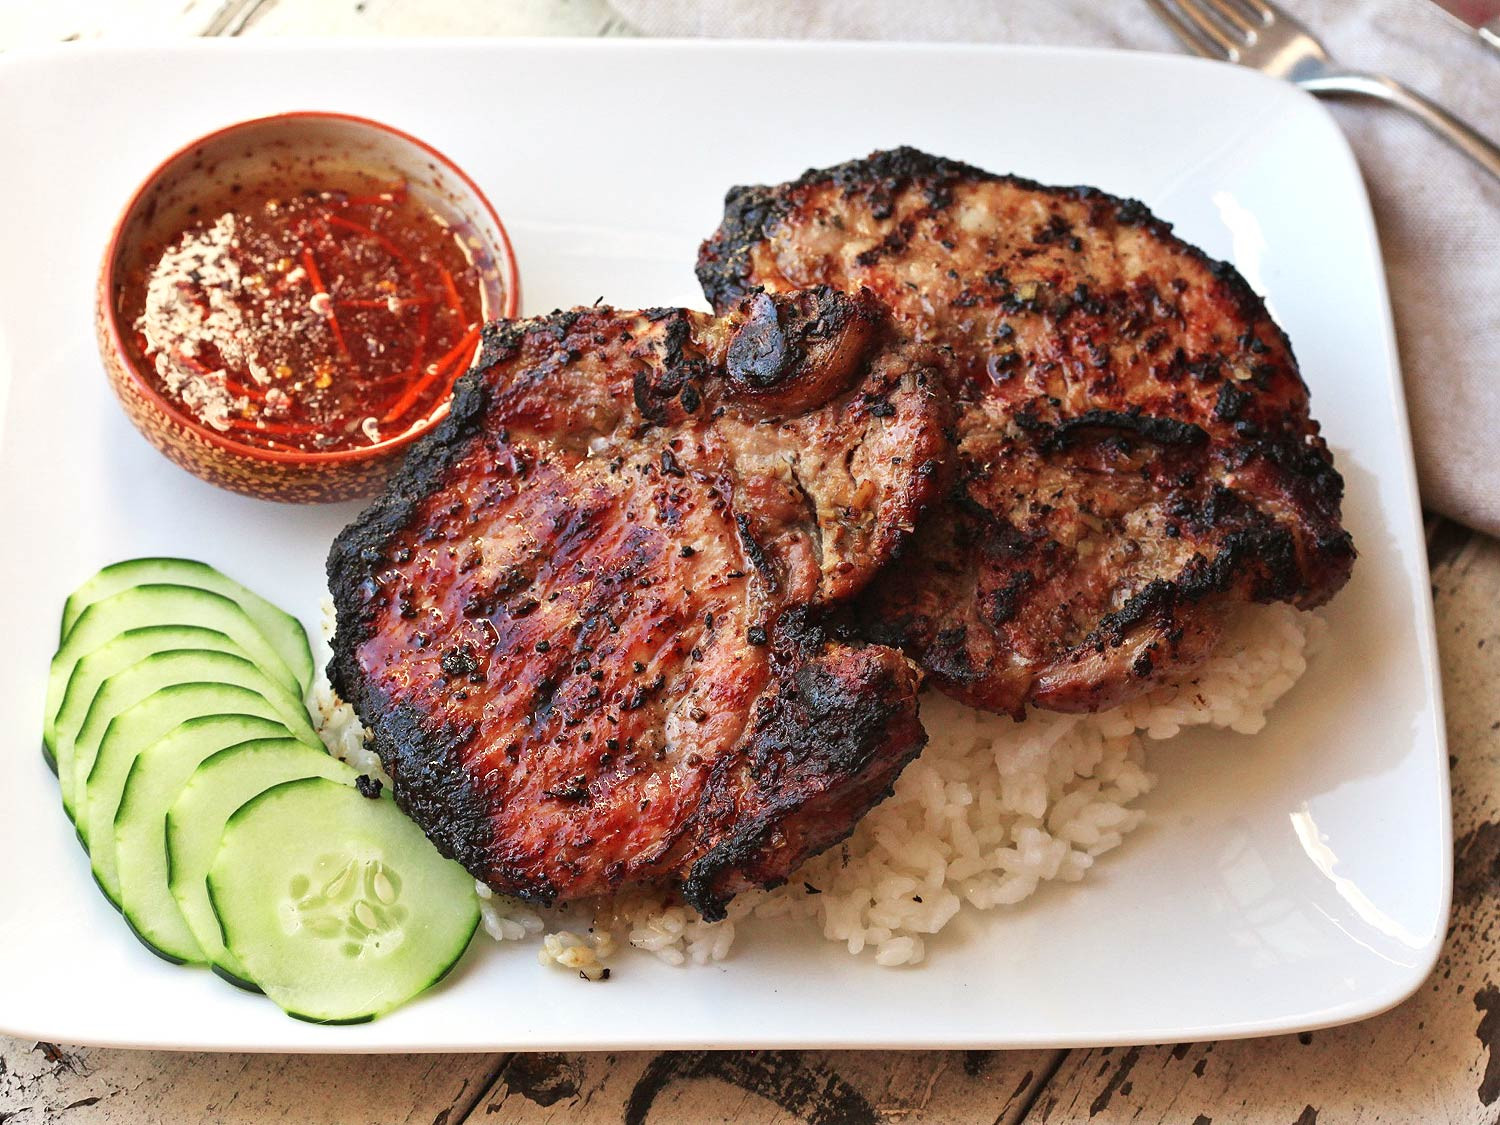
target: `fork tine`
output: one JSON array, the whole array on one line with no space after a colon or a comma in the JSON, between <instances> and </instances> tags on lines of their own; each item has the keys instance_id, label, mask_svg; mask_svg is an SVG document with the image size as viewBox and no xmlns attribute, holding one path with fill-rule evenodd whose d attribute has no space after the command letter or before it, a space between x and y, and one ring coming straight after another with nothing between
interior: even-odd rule
<instances>
[{"instance_id":1,"label":"fork tine","mask_svg":"<svg viewBox=\"0 0 1500 1125\"><path fill-rule=\"evenodd\" d=\"M1217 20L1202 6L1205 0L1177 0L1177 8L1188 18L1201 34L1220 48L1232 60L1243 45L1243 39L1237 41L1230 36L1224 25Z\"/></svg>"},{"instance_id":2,"label":"fork tine","mask_svg":"<svg viewBox=\"0 0 1500 1125\"><path fill-rule=\"evenodd\" d=\"M1232 28L1245 36L1263 25L1260 19L1248 13L1243 5L1243 0L1206 0Z\"/></svg>"},{"instance_id":3,"label":"fork tine","mask_svg":"<svg viewBox=\"0 0 1500 1125\"><path fill-rule=\"evenodd\" d=\"M1216 45L1199 34L1172 8L1163 0L1146 0L1146 2L1180 39L1188 49L1202 56L1223 60L1228 57L1227 49Z\"/></svg>"},{"instance_id":4,"label":"fork tine","mask_svg":"<svg viewBox=\"0 0 1500 1125\"><path fill-rule=\"evenodd\" d=\"M1267 26L1278 17L1278 10L1265 0L1237 0L1240 4L1252 11L1258 19L1261 26Z\"/></svg>"}]
</instances>

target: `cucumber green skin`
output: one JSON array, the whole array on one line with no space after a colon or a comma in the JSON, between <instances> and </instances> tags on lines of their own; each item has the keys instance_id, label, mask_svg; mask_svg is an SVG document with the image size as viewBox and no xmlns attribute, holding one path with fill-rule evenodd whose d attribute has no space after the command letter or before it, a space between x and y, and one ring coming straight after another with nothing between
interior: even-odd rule
<instances>
[{"instance_id":1,"label":"cucumber green skin","mask_svg":"<svg viewBox=\"0 0 1500 1125\"><path fill-rule=\"evenodd\" d=\"M315 680L315 666L305 630L295 618L205 563L193 560L161 557L147 557L118 562L102 569L70 596L64 606L59 641L65 641L79 617L93 604L127 588L149 584L172 584L195 587L225 596L238 603L278 653L307 695Z\"/></svg>"},{"instance_id":2,"label":"cucumber green skin","mask_svg":"<svg viewBox=\"0 0 1500 1125\"><path fill-rule=\"evenodd\" d=\"M352 786L358 775L355 770L327 754L288 738L252 740L222 749L203 760L179 792L164 819L170 893L205 957L220 975L243 987L259 990L248 981L248 972L225 947L217 916L208 897L207 876L229 817L241 806L275 784L308 777L322 777Z\"/></svg>"},{"instance_id":3,"label":"cucumber green skin","mask_svg":"<svg viewBox=\"0 0 1500 1125\"><path fill-rule=\"evenodd\" d=\"M88 777L79 823L90 849L93 873L110 900L120 903L113 826L121 794L136 756L150 745L188 719L217 714L244 714L283 721L294 736L315 747L321 744L303 715L298 726L287 700L277 700L275 687L252 671L216 676L198 683L184 682L181 676L111 719ZM235 661L221 654L198 654L215 656L221 661Z\"/></svg>"},{"instance_id":4,"label":"cucumber green skin","mask_svg":"<svg viewBox=\"0 0 1500 1125\"><path fill-rule=\"evenodd\" d=\"M53 752L65 809L72 820L74 813L73 757L76 738L100 685L108 678L159 652L188 649L221 651L247 659L242 649L223 632L196 626L164 625L127 630L78 661L72 673L47 741Z\"/></svg>"},{"instance_id":5,"label":"cucumber green skin","mask_svg":"<svg viewBox=\"0 0 1500 1125\"><path fill-rule=\"evenodd\" d=\"M214 684L178 684L165 689L126 712L110 740L118 749L101 759L103 766L89 782L93 790L90 798L87 842L94 879L107 898L124 912L118 872L118 857L114 844L113 821L124 784L138 752L190 719L228 713L277 720L277 711L250 689Z\"/></svg>"},{"instance_id":6,"label":"cucumber green skin","mask_svg":"<svg viewBox=\"0 0 1500 1125\"><path fill-rule=\"evenodd\" d=\"M318 752L289 738L287 728L278 721L245 715L215 714L187 720L137 755L129 770L114 820L115 865L122 913L137 935L164 959L202 964L207 959L169 889L165 824L167 810L201 761L225 748L277 736L315 756Z\"/></svg>"},{"instance_id":7,"label":"cucumber green skin","mask_svg":"<svg viewBox=\"0 0 1500 1125\"><path fill-rule=\"evenodd\" d=\"M377 1017L373 1013L345 1019L323 1019L290 1010L284 1009L287 1015L297 1020L322 1026L349 1026L372 1022Z\"/></svg>"},{"instance_id":8,"label":"cucumber green skin","mask_svg":"<svg viewBox=\"0 0 1500 1125\"><path fill-rule=\"evenodd\" d=\"M227 971L215 963L209 966L210 970L221 979L239 989L258 995L263 995L262 990L253 982L237 976Z\"/></svg>"},{"instance_id":9,"label":"cucumber green skin","mask_svg":"<svg viewBox=\"0 0 1500 1125\"><path fill-rule=\"evenodd\" d=\"M276 784L243 805L227 821L222 843L208 875L209 894L228 948L272 1000L295 1018L321 1024L361 1022L378 1017L438 982L460 958L477 930L480 917L472 879L460 866L444 858L389 798L368 799L346 786L318 777ZM421 922L379 959L351 959L339 951L343 938L321 939L305 931L287 935L278 913L291 879L322 852L343 850L345 854L372 849L400 880L407 910Z\"/></svg>"},{"instance_id":10,"label":"cucumber green skin","mask_svg":"<svg viewBox=\"0 0 1500 1125\"><path fill-rule=\"evenodd\" d=\"M156 691L171 684L221 682L249 687L279 709L282 720L296 735L317 739L299 699L285 688L267 678L257 665L244 658L208 650L175 650L155 654L101 682L73 744L71 791L74 821L87 846L92 840L95 820L88 811L90 796L89 782L105 734L115 717ZM107 819L98 820L106 830L113 824L113 806ZM123 786L124 772L116 780Z\"/></svg>"},{"instance_id":11,"label":"cucumber green skin","mask_svg":"<svg viewBox=\"0 0 1500 1125\"><path fill-rule=\"evenodd\" d=\"M226 634L270 677L295 694L303 694L300 683L238 604L227 597L192 587L156 584L128 588L94 603L80 615L51 662L47 685L44 738L56 753L55 726L68 684L79 661L122 633L135 628L172 624L210 628Z\"/></svg>"}]
</instances>

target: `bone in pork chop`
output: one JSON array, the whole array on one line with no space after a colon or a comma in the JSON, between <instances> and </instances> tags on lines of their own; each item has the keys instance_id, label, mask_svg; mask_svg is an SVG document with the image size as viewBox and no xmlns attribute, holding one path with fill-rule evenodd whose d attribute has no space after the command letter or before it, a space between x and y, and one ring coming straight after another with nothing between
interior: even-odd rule
<instances>
[{"instance_id":1,"label":"bone in pork chop","mask_svg":"<svg viewBox=\"0 0 1500 1125\"><path fill-rule=\"evenodd\" d=\"M877 293L910 335L945 348L957 420L958 464L952 492L923 522L911 553L876 582L859 609L866 635L907 649L948 693L975 705L1020 715L1027 703L1065 711L1114 706L1206 656L1234 604L1283 600L1308 608L1326 600L1346 582L1355 552L1339 521L1342 483L1315 422L1288 341L1238 272L1184 243L1141 205L1087 188L1050 188L900 148L771 187L731 189L722 226L701 248L698 274L714 307L729 308L754 286L776 291L820 284Z\"/></svg>"},{"instance_id":2,"label":"bone in pork chop","mask_svg":"<svg viewBox=\"0 0 1500 1125\"><path fill-rule=\"evenodd\" d=\"M723 318L673 308L631 313L596 307L488 327L477 367L459 384L448 419L416 447L383 496L336 540L327 565L338 617L330 679L370 728L400 804L442 849L495 889L544 903L603 893L637 881L674 885L710 920L739 889L781 881L806 857L845 837L926 741L915 710L919 671L895 648L836 640L819 624L826 612L860 591L906 539L940 484L948 404L924 348L897 340L875 301L824 288L782 296L748 295Z\"/></svg>"}]
</instances>

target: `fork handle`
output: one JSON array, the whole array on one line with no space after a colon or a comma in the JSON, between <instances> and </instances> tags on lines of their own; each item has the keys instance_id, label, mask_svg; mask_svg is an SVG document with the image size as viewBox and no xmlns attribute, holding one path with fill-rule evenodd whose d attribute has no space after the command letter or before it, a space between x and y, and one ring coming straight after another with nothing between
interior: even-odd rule
<instances>
[{"instance_id":1,"label":"fork handle","mask_svg":"<svg viewBox=\"0 0 1500 1125\"><path fill-rule=\"evenodd\" d=\"M1500 180L1500 147L1463 121L1421 94L1385 76L1360 72L1338 71L1300 79L1297 84L1315 94L1354 94L1378 98L1402 108L1417 118L1431 131L1457 147L1492 175Z\"/></svg>"}]
</instances>

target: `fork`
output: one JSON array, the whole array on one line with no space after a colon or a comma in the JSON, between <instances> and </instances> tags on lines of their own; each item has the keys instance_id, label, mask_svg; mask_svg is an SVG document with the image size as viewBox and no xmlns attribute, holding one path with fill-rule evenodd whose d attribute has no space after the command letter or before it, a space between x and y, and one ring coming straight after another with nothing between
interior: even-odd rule
<instances>
[{"instance_id":1,"label":"fork","mask_svg":"<svg viewBox=\"0 0 1500 1125\"><path fill-rule=\"evenodd\" d=\"M1315 94L1352 94L1377 98L1402 108L1420 120L1428 129L1454 145L1500 180L1500 147L1431 100L1386 76L1346 69L1333 62L1318 39L1300 22L1266 0L1146 0L1190 50L1206 57L1237 63L1292 82Z\"/></svg>"}]
</instances>

